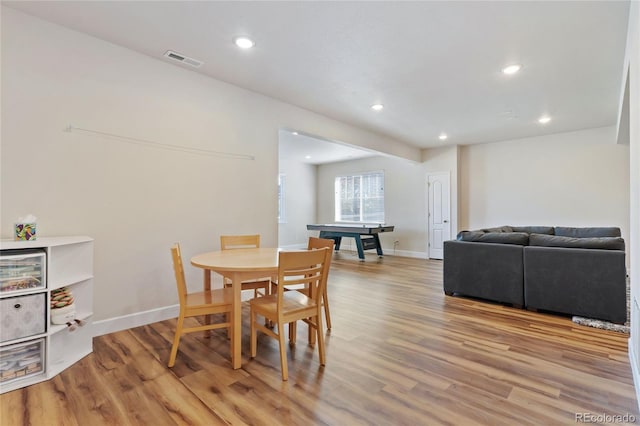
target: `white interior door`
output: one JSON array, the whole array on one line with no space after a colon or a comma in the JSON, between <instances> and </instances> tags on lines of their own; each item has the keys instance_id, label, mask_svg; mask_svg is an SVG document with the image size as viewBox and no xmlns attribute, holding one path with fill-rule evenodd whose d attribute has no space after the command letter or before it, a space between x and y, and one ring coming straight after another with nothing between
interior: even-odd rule
<instances>
[{"instance_id":1,"label":"white interior door","mask_svg":"<svg viewBox=\"0 0 640 426\"><path fill-rule=\"evenodd\" d=\"M428 248L428 256L432 259L443 259L443 242L451 238L450 209L450 180L449 173L441 173L439 174L428 175L428 237L429 241Z\"/></svg>"}]
</instances>

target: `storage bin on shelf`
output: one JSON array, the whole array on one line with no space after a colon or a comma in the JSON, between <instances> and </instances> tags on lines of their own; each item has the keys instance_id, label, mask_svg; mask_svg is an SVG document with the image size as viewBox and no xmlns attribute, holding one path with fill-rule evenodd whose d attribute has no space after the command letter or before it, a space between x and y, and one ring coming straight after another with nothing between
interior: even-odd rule
<instances>
[{"instance_id":1,"label":"storage bin on shelf","mask_svg":"<svg viewBox=\"0 0 640 426\"><path fill-rule=\"evenodd\" d=\"M44 338L6 346L0 348L0 383L7 383L45 372Z\"/></svg>"},{"instance_id":2,"label":"storage bin on shelf","mask_svg":"<svg viewBox=\"0 0 640 426\"><path fill-rule=\"evenodd\" d=\"M6 298L0 300L0 342L18 339L44 333L46 332L46 293L37 293L37 294L18 296Z\"/></svg>"},{"instance_id":3,"label":"storage bin on shelf","mask_svg":"<svg viewBox=\"0 0 640 426\"><path fill-rule=\"evenodd\" d=\"M45 252L41 250L18 250L14 251L5 251L0 258L0 294L5 295L16 294L34 291L40 289L44 289L46 286L45 274L46 270Z\"/></svg>"}]
</instances>

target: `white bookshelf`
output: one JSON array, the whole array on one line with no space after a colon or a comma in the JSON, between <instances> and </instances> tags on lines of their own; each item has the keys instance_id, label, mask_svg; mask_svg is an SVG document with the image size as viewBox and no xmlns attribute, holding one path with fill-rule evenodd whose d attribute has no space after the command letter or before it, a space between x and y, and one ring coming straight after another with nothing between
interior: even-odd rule
<instances>
[{"instance_id":1,"label":"white bookshelf","mask_svg":"<svg viewBox=\"0 0 640 426\"><path fill-rule=\"evenodd\" d=\"M27 355L37 359L38 349L41 356L42 370L0 381L0 394L52 378L87 355L92 352L93 279L93 239L86 237L39 237L34 241L0 240L0 255L30 253L36 250L42 250L46 255L46 286L20 291L0 292L0 301L21 296L25 297L44 294L46 300L44 312L45 320L45 330L41 333L0 342L0 362L4 361ZM75 318L84 322L83 326L76 325L74 331L66 325L52 325L49 304L51 291L62 287L68 287L73 294L76 313ZM6 314L0 311L0 316Z\"/></svg>"}]
</instances>

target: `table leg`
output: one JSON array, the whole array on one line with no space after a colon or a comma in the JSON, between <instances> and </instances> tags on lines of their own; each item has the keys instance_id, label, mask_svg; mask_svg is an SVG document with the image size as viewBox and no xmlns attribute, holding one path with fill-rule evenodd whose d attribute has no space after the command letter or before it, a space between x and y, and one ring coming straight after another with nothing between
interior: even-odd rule
<instances>
[{"instance_id":1,"label":"table leg","mask_svg":"<svg viewBox=\"0 0 640 426\"><path fill-rule=\"evenodd\" d=\"M203 290L206 291L210 291L211 289L211 271L206 269L204 269ZM212 315L206 315L205 318L205 324L209 326L212 322ZM211 330L207 330L206 329L205 334L206 338L211 336Z\"/></svg>"},{"instance_id":2,"label":"table leg","mask_svg":"<svg viewBox=\"0 0 640 426\"><path fill-rule=\"evenodd\" d=\"M211 271L207 269L204 269L203 271L204 273L203 286L204 284L203 289L205 291L210 291L211 289Z\"/></svg>"},{"instance_id":3,"label":"table leg","mask_svg":"<svg viewBox=\"0 0 640 426\"><path fill-rule=\"evenodd\" d=\"M233 369L237 369L241 368L242 361L241 352L242 323L241 310L241 277L236 272L232 276L232 285L234 296L232 316L231 320L233 325L232 328L232 363Z\"/></svg>"},{"instance_id":4,"label":"table leg","mask_svg":"<svg viewBox=\"0 0 640 426\"><path fill-rule=\"evenodd\" d=\"M335 251L339 251L341 243L342 237L338 236L333 238L335 242L335 248L334 246Z\"/></svg>"},{"instance_id":5,"label":"table leg","mask_svg":"<svg viewBox=\"0 0 640 426\"><path fill-rule=\"evenodd\" d=\"M378 234L373 234L373 237L376 243L376 250L379 257L382 257L383 255L383 254L381 243Z\"/></svg>"},{"instance_id":6,"label":"table leg","mask_svg":"<svg viewBox=\"0 0 640 426\"><path fill-rule=\"evenodd\" d=\"M364 262L365 258L364 251L360 235L356 234L355 233L354 237L357 249L359 259Z\"/></svg>"}]
</instances>

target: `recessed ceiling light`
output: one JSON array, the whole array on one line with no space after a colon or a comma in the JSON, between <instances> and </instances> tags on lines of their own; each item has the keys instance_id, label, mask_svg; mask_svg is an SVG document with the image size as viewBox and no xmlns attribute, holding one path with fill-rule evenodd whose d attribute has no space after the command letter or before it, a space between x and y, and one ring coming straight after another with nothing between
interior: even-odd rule
<instances>
[{"instance_id":1,"label":"recessed ceiling light","mask_svg":"<svg viewBox=\"0 0 640 426\"><path fill-rule=\"evenodd\" d=\"M371 110L372 109L376 111L380 111L385 107L381 104L375 104L371 106Z\"/></svg>"},{"instance_id":2,"label":"recessed ceiling light","mask_svg":"<svg viewBox=\"0 0 640 426\"><path fill-rule=\"evenodd\" d=\"M509 75L514 74L521 70L522 66L523 65L517 64L513 64L508 66L507 66L504 68L502 70L503 73Z\"/></svg>"},{"instance_id":3,"label":"recessed ceiling light","mask_svg":"<svg viewBox=\"0 0 640 426\"><path fill-rule=\"evenodd\" d=\"M543 116L538 119L538 122L542 124L546 124L550 122L551 120L552 119L548 116Z\"/></svg>"},{"instance_id":4,"label":"recessed ceiling light","mask_svg":"<svg viewBox=\"0 0 640 426\"><path fill-rule=\"evenodd\" d=\"M298 135L298 132L294 131L293 130L292 135Z\"/></svg>"},{"instance_id":5,"label":"recessed ceiling light","mask_svg":"<svg viewBox=\"0 0 640 426\"><path fill-rule=\"evenodd\" d=\"M237 37L234 39L234 43L239 47L243 49L247 49L251 48L255 46L255 42L249 38L245 36L239 36L241 37Z\"/></svg>"},{"instance_id":6,"label":"recessed ceiling light","mask_svg":"<svg viewBox=\"0 0 640 426\"><path fill-rule=\"evenodd\" d=\"M443 133L442 133L439 135L439 139L442 140L446 140L448 138L447 134Z\"/></svg>"},{"instance_id":7,"label":"recessed ceiling light","mask_svg":"<svg viewBox=\"0 0 640 426\"><path fill-rule=\"evenodd\" d=\"M306 159L310 159L313 158L309 155L306 155L305 158Z\"/></svg>"}]
</instances>

